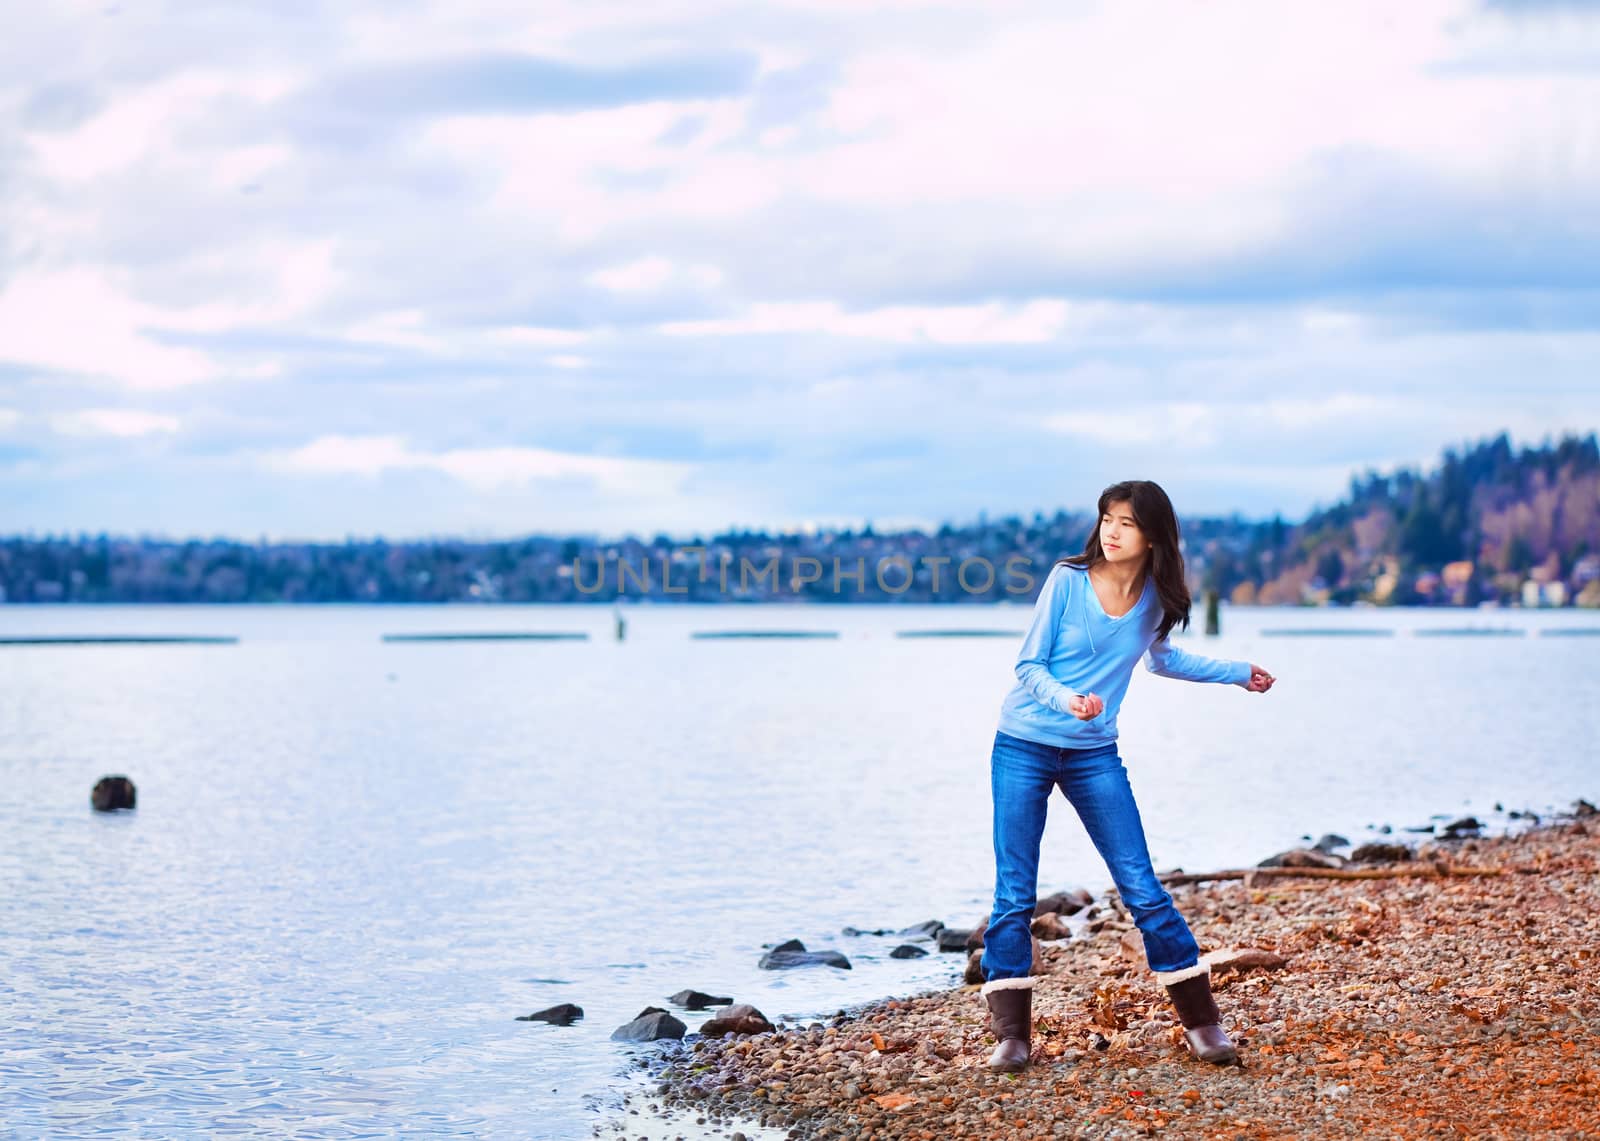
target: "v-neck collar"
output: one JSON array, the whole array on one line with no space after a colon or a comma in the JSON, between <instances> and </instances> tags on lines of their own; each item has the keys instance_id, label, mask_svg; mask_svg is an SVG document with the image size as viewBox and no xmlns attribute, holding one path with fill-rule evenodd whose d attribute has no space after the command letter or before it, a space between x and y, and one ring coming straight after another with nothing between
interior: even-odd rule
<instances>
[{"instance_id":1,"label":"v-neck collar","mask_svg":"<svg viewBox=\"0 0 1600 1141\"><path fill-rule=\"evenodd\" d=\"M1106 612L1096 590L1089 569L1085 568L1086 587L1096 609L1103 618L1111 622L1119 622L1128 617L1141 608L1151 589L1151 575L1146 571L1142 588L1139 596L1130 608L1122 614L1113 616Z\"/></svg>"}]
</instances>

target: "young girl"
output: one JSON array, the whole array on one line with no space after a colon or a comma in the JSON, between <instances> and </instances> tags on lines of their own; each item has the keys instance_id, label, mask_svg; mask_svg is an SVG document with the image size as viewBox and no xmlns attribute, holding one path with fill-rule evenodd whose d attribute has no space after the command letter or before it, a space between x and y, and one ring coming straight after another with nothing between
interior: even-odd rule
<instances>
[{"instance_id":1,"label":"young girl","mask_svg":"<svg viewBox=\"0 0 1600 1141\"><path fill-rule=\"evenodd\" d=\"M1185 579L1177 519L1167 494L1153 481L1126 481L1107 488L1098 499L1099 522L1081 555L1057 561L1044 583L1016 664L1017 682L1003 702L991 759L996 890L983 953L984 996L998 1045L988 1063L993 1070L1016 1071L1027 1065L1031 1050L1032 920L1036 899L1039 852L1051 791L1058 785L1078 814L1142 935L1148 963L1176 1009L1191 1050L1205 1062L1236 1063L1236 1049L1220 1025L1205 963L1190 929L1154 873L1139 814L1117 746L1117 714L1135 665L1141 658L1153 674L1193 681L1236 684L1254 693L1265 693L1276 680L1263 669L1245 661L1222 661L1188 653L1167 641L1173 626L1188 626L1191 598Z\"/></svg>"}]
</instances>

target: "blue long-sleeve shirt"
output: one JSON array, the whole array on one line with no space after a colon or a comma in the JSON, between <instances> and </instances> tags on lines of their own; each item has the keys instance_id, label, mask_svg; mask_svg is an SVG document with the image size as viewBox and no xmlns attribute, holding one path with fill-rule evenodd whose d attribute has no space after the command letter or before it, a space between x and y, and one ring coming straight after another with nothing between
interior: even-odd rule
<instances>
[{"instance_id":1,"label":"blue long-sleeve shirt","mask_svg":"<svg viewBox=\"0 0 1600 1141\"><path fill-rule=\"evenodd\" d=\"M1250 663L1213 659L1185 651L1156 636L1163 616L1155 586L1147 575L1142 595L1131 610L1117 618L1107 615L1095 594L1086 570L1070 564L1055 564L1042 587L1015 666L1017 681L1002 703L998 729L1012 736L1062 747L1079 748L1103 745L1117 740L1117 715L1135 666L1142 657L1147 668L1157 675L1193 681L1249 685ZM1103 713L1084 722L1071 714L1067 703L1073 696L1094 693L1104 701Z\"/></svg>"}]
</instances>

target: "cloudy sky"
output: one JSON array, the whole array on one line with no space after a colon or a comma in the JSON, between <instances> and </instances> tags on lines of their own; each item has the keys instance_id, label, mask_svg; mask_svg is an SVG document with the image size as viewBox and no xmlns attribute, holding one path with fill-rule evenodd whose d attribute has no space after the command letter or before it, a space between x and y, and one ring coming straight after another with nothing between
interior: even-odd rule
<instances>
[{"instance_id":1,"label":"cloudy sky","mask_svg":"<svg viewBox=\"0 0 1600 1141\"><path fill-rule=\"evenodd\" d=\"M1518 444L1600 425L1600 10L1582 2L930 3L548 0L217 4L6 0L0 51L0 531L306 536L668 532L870 519L883 526L1087 505L1114 478L1157 478L1186 512L1300 513L1340 497L1353 471L1432 462L1444 447L1507 430Z\"/></svg>"}]
</instances>

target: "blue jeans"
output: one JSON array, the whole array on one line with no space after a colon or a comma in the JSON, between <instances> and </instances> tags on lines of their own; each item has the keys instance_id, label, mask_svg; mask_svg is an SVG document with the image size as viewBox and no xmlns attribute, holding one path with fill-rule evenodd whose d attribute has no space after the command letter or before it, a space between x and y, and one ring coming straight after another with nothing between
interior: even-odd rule
<instances>
[{"instance_id":1,"label":"blue jeans","mask_svg":"<svg viewBox=\"0 0 1600 1141\"><path fill-rule=\"evenodd\" d=\"M982 960L985 981L1028 977L1032 961L1031 921L1036 900L1040 846L1051 792L1058 785L1077 813L1143 937L1147 960L1152 971L1165 972L1196 966L1200 951L1192 933L1154 872L1136 803L1116 744L1078 749L1035 743L997 731L991 758L996 889Z\"/></svg>"}]
</instances>

